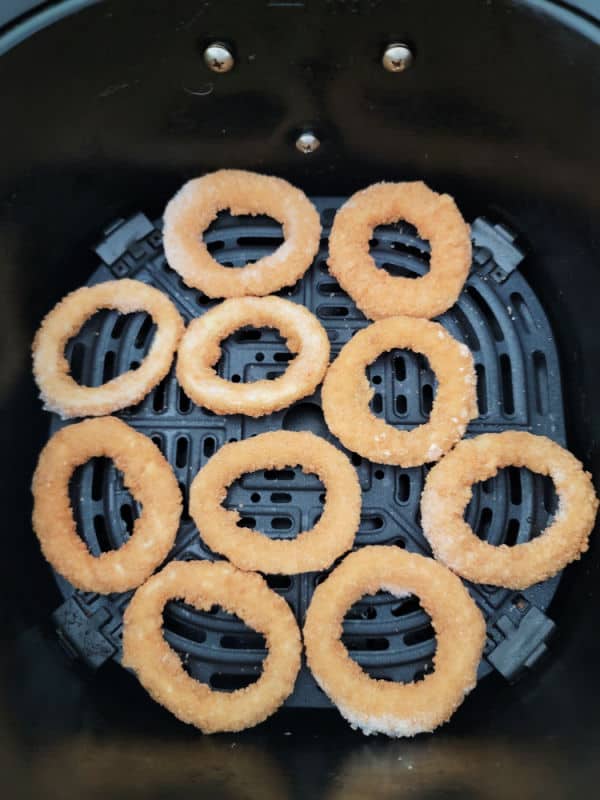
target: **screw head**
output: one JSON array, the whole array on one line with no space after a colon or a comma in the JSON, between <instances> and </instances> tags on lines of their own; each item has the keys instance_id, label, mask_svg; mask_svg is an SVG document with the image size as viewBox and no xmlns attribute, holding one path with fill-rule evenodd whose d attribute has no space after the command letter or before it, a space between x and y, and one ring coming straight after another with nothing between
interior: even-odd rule
<instances>
[{"instance_id":1,"label":"screw head","mask_svg":"<svg viewBox=\"0 0 600 800\"><path fill-rule=\"evenodd\" d=\"M320 141L316 135L313 132L307 131L299 135L296 141L296 147L302 154L309 154L315 152L320 146Z\"/></svg>"},{"instance_id":2,"label":"screw head","mask_svg":"<svg viewBox=\"0 0 600 800\"><path fill-rule=\"evenodd\" d=\"M230 71L235 65L235 60L231 51L227 45L219 42L214 42L206 47L203 55L206 66L212 71L218 73L225 73Z\"/></svg>"},{"instance_id":3,"label":"screw head","mask_svg":"<svg viewBox=\"0 0 600 800\"><path fill-rule=\"evenodd\" d=\"M385 69L390 72L402 72L411 67L414 60L414 56L408 45L401 43L391 43L386 47L382 57L382 64Z\"/></svg>"}]
</instances>

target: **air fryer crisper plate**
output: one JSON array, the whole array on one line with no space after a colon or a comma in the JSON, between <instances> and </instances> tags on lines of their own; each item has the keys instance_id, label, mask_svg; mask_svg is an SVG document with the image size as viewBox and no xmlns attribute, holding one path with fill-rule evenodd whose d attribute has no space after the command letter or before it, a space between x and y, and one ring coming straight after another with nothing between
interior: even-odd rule
<instances>
[{"instance_id":1,"label":"air fryer crisper plate","mask_svg":"<svg viewBox=\"0 0 600 800\"><path fill-rule=\"evenodd\" d=\"M477 367L480 417L469 426L468 435L517 428L548 436L565 445L565 432L557 355L548 321L534 293L516 268L524 257L507 229L478 217L472 225L474 255L472 272L458 303L439 319L452 335L469 345ZM320 409L320 392L284 410L259 419L216 415L193 404L179 388L173 372L138 405L119 414L136 429L151 437L170 461L187 501L189 485L202 465L222 444L271 429L309 429L340 446L326 429ZM428 618L414 599L400 600L382 593L359 602L346 616L344 640L355 659L374 676L402 681L417 679L430 669L436 642ZM220 689L236 689L257 679L265 653L262 638L216 606L207 614L173 601L165 611L165 637L181 655L190 674ZM487 618L488 638L478 677L497 669L510 680L537 661L554 626L543 613L554 595L560 576L520 592L469 584L469 589ZM168 294L188 322L217 303L188 287L166 263L161 242L161 225L139 214L113 224L95 250L102 262L88 284L128 276L152 284ZM405 469L372 464L349 452L358 472L363 492L363 512L356 545L387 544L430 555L419 524L419 500L426 468ZM525 542L543 530L552 514L554 499L550 482L525 470L503 470L496 478L476 486L466 518L480 534L493 544ZM276 537L291 537L312 526L320 513L323 488L315 477L293 468L249 474L231 488L226 505L238 507L245 525ZM88 322L66 349L74 374L87 385L97 385L142 361L154 331L146 314L124 316L104 310ZM70 492L79 529L94 554L125 542L137 510L112 463L98 458L76 471ZM93 668L112 658L120 660L122 616L131 593L105 596L77 591L60 576L56 577L65 602L53 616L64 645ZM403 350L380 357L368 370L375 392L371 409L396 427L409 428L426 421L436 384L424 358ZM314 198L324 226L320 252L303 280L278 294L311 308L328 331L334 357L355 331L369 323L326 270L327 235L341 198ZM290 355L276 331L243 329L223 343L219 373L233 381L272 378L284 371ZM204 237L210 250L221 263L238 266L272 251L281 241L281 228L270 219L221 216ZM395 274L419 275L427 271L428 247L407 224L401 223L376 229L371 247L375 261ZM286 598L301 625L315 586L327 573L266 577L270 586ZM185 508L171 559L217 558L203 543ZM288 705L314 707L330 705L304 666ZM54 416L51 431L64 423Z\"/></svg>"}]
</instances>

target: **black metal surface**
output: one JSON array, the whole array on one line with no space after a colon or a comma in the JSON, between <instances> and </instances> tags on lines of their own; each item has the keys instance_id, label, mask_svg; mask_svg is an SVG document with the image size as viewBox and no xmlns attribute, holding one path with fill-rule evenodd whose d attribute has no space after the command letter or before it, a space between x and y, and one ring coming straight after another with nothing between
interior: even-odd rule
<instances>
[{"instance_id":1,"label":"black metal surface","mask_svg":"<svg viewBox=\"0 0 600 800\"><path fill-rule=\"evenodd\" d=\"M0 438L3 448L0 489L4 536L0 572L0 725L3 784L16 797L75 798L188 798L195 793L221 800L256 796L284 798L471 798L549 798L595 797L600 776L600 637L600 548L595 534L585 558L565 571L549 613L558 622L546 662L513 687L494 674L480 683L444 729L410 742L367 739L351 731L335 711L284 709L259 728L236 735L205 739L156 706L127 672L110 661L94 673L68 661L54 634L36 629L61 597L31 533L29 480L48 429L30 374L29 345L41 317L63 295L82 283L98 264L87 248L102 226L143 206L151 219L161 214L165 200L186 178L224 166L278 173L311 194L350 193L376 180L424 179L434 188L452 193L469 220L481 214L526 234L519 242L527 257L519 267L539 298L554 330L562 368L568 445L596 476L600 471L598 296L600 292L597 176L600 169L600 30L568 9L571 4L532 0L457 0L451 4L430 0L307 0L303 4L229 0L108 0L38 32L0 58L0 89L4 106L0 131ZM220 77L208 72L201 61L202 44L212 38L232 40L239 56L234 71ZM416 49L415 67L398 77L380 69L381 48L392 38L408 40ZM308 124L319 131L322 147L307 158L293 148L295 132ZM60 11L67 3L48 2L43 10Z\"/></svg>"},{"instance_id":2,"label":"black metal surface","mask_svg":"<svg viewBox=\"0 0 600 800\"><path fill-rule=\"evenodd\" d=\"M472 273L456 306L439 319L454 336L472 349L476 365L481 416L469 426L468 435L517 427L565 441L558 361L550 326L533 292L517 269L524 256L508 230L478 217L472 227L475 246ZM239 415L217 416L189 402L172 373L136 407L120 413L127 422L154 440L172 465L187 503L191 481L213 453L226 443L272 429L310 430L339 444L328 432L320 409L320 390L289 408L256 420ZM401 602L385 592L360 602L347 613L343 639L354 657L372 676L411 682L429 670L436 643L429 619L414 598ZM236 688L258 678L266 651L260 637L220 609L206 613L172 602L165 617L165 637L181 654L191 675L212 685ZM488 621L488 641L479 672L481 678L494 666L509 679L535 664L554 625L542 614L538 625L530 625L552 600L560 575L521 592L475 585L469 588ZM389 544L430 556L430 550L419 526L419 503L426 469L379 466L346 451L357 469L363 496L362 518L355 545ZM166 291L188 322L217 303L188 287L166 262L161 244L160 221L155 229L141 213L115 223L94 250L104 263L91 275L90 284L116 277L134 277ZM312 526L320 514L324 497L321 482L297 468L272 472L250 473L231 488L225 505L240 510L244 524L272 537L289 538ZM553 510L551 484L526 471L508 470L478 487L465 517L481 536L494 544L526 542L545 528ZM66 353L80 381L95 386L140 363L151 344L154 329L147 314L123 315L101 311L69 343ZM80 533L95 555L123 544L139 511L110 461L96 459L79 469L70 489ZM94 666L121 655L122 615L131 593L106 597L76 591L58 575L59 586L67 601L53 617L64 642L88 664ZM393 351L379 358L368 370L375 391L371 409L396 427L409 429L426 421L435 391L435 379L425 359L409 351ZM323 226L320 252L303 280L278 294L311 309L327 329L334 357L355 332L369 323L327 271L327 236L340 198L315 198ZM276 331L244 328L225 342L218 372L228 380L249 381L281 375L291 355ZM223 214L205 237L210 250L223 265L240 266L273 251L282 241L281 227L267 218L238 218ZM429 248L407 224L376 228L371 247L377 265L394 273L416 277L427 271ZM301 626L314 589L327 572L292 576L267 576L268 583L286 598ZM186 508L170 559L213 559ZM328 700L304 666L288 705L310 707L329 706ZM63 423L55 415L52 430Z\"/></svg>"}]
</instances>

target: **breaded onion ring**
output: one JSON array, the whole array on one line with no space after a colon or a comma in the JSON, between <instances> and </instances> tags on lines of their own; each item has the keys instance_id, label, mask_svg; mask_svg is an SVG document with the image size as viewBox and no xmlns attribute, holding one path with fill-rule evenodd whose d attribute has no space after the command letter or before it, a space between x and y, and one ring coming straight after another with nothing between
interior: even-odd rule
<instances>
[{"instance_id":1,"label":"breaded onion ring","mask_svg":"<svg viewBox=\"0 0 600 800\"><path fill-rule=\"evenodd\" d=\"M242 572L226 562L172 562L137 590L124 614L123 645L123 665L134 669L140 681L155 700L184 722L195 725L205 733L241 730L259 723L272 714L292 692L300 665L301 648L300 633L294 616L284 599L271 590L260 575ZM214 604L219 604L228 612L239 616L247 625L265 636L268 653L264 661L262 674L255 683L231 693L215 691L186 674L178 654L166 643L163 634L163 609L168 601L178 598L200 610L208 610Z\"/></svg>"},{"instance_id":2,"label":"breaded onion ring","mask_svg":"<svg viewBox=\"0 0 600 800\"><path fill-rule=\"evenodd\" d=\"M312 393L321 381L328 367L330 348L327 333L316 317L303 306L275 297L257 298L229 299L191 322L184 335L178 351L177 378L183 389L194 402L219 414L240 413L255 417L261 416L286 407L295 401ZM231 382L219 377L213 367L219 360L221 353L220 342L230 334L246 325L276 328L286 338L289 349L298 355L288 366L284 374L274 380L261 380L245 384Z\"/></svg>"},{"instance_id":3,"label":"breaded onion ring","mask_svg":"<svg viewBox=\"0 0 600 800\"><path fill-rule=\"evenodd\" d=\"M354 728L360 728L365 734L380 733L398 737L431 731L449 719L467 694L475 685L485 639L485 620L460 580L451 572L432 559L400 550L392 546L369 546L349 555L315 591L307 613L303 634L308 665L317 682ZM372 678L351 658L341 640L343 618L348 609L365 594L375 594L380 589L398 596L415 593L429 616L436 634L437 646L433 661L435 669L421 681L407 684L396 684Z\"/></svg>"},{"instance_id":4,"label":"breaded onion ring","mask_svg":"<svg viewBox=\"0 0 600 800\"><path fill-rule=\"evenodd\" d=\"M318 213L305 194L283 179L240 170L222 170L188 181L169 202L164 213L164 247L167 260L172 268L180 274L187 285L200 290L211 298L267 295L281 288L295 283L310 266L319 248L321 227ZM256 215L265 214L281 223L285 240L275 252L241 268L230 268L221 265L213 258L202 239L202 234L216 217L218 212L227 209L234 215Z\"/></svg>"},{"instance_id":5,"label":"breaded onion ring","mask_svg":"<svg viewBox=\"0 0 600 800\"><path fill-rule=\"evenodd\" d=\"M243 570L258 570L271 574L279 573L294 574L323 569L331 565L338 556L351 548L360 522L361 492L357 474L347 457L327 441L309 432L276 431L264 433L242 441L224 445L199 472L191 485L189 501L190 512L205 543L214 551L222 554ZM259 532L238 527L239 513L222 507L229 485L243 474L260 469L279 469L300 464L305 473L316 473L325 486L326 498L321 517L312 529L299 533L294 539L273 540Z\"/></svg>"},{"instance_id":6,"label":"breaded onion ring","mask_svg":"<svg viewBox=\"0 0 600 800\"><path fill-rule=\"evenodd\" d=\"M182 507L182 499L176 478L168 463L150 439L115 417L86 420L61 429L55 433L42 450L32 482L32 491L34 499L33 526L40 542L43 553L54 569L81 590L100 593L123 592L136 587L149 577L169 553L177 533ZM118 549L95 556L90 553L85 543L78 535L69 497L69 481L76 468L96 456L109 457L123 474L125 486L142 506L142 512L135 521L131 538Z\"/></svg>"},{"instance_id":7,"label":"breaded onion ring","mask_svg":"<svg viewBox=\"0 0 600 800\"><path fill-rule=\"evenodd\" d=\"M471 267L471 244L469 227L463 219L451 196L434 192L421 182L402 183L378 183L354 194L337 212L330 235L328 264L330 271L367 317L377 319L399 315L426 318L438 316L452 306L458 298ZM377 267L369 252L369 242L372 237L374 227L395 222L402 219L416 226L421 237L429 240L431 247L430 272L419 278L396 277Z\"/></svg>"},{"instance_id":8,"label":"breaded onion ring","mask_svg":"<svg viewBox=\"0 0 600 800\"><path fill-rule=\"evenodd\" d=\"M347 448L374 462L412 467L437 460L461 438L469 421L477 416L476 379L472 356L467 346L458 342L440 325L431 321L404 317L396 317L379 321L358 332L343 348L327 372L322 391L323 412L329 428ZM409 431L397 429L371 413L368 405L373 394L365 370L380 354L395 348L406 348L426 356L437 379L438 386L428 422Z\"/></svg>"},{"instance_id":9,"label":"breaded onion ring","mask_svg":"<svg viewBox=\"0 0 600 800\"><path fill-rule=\"evenodd\" d=\"M185 325L173 303L159 290L135 280L123 279L106 282L76 290L64 297L46 316L36 334L33 344L33 373L46 409L57 413L64 418L104 415L137 403L167 374ZM145 311L151 316L157 327L151 347L138 369L128 371L97 387L80 386L69 374L69 364L64 354L65 344L76 334L87 319L100 309L115 309L124 314Z\"/></svg>"},{"instance_id":10,"label":"breaded onion ring","mask_svg":"<svg viewBox=\"0 0 600 800\"><path fill-rule=\"evenodd\" d=\"M594 525L598 504L589 473L584 472L582 464L569 452L548 438L521 431L507 431L497 434L485 434L461 442L428 475L421 501L422 527L436 557L456 573L470 581L515 589L522 589L553 576L588 549L588 537ZM472 484L492 478L499 469L507 466L524 467L552 479L560 502L552 522L540 536L531 541L513 546L493 546L478 538L464 519L464 511L472 496Z\"/></svg>"}]
</instances>

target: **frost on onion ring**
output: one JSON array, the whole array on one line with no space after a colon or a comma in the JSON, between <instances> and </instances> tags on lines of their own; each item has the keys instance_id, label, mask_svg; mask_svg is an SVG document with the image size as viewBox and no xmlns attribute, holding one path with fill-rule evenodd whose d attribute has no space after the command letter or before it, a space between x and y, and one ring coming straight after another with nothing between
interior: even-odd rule
<instances>
[{"instance_id":1,"label":"frost on onion ring","mask_svg":"<svg viewBox=\"0 0 600 800\"><path fill-rule=\"evenodd\" d=\"M351 548L360 522L361 492L357 474L347 457L327 441L309 432L276 431L264 433L242 441L224 445L199 472L191 485L189 502L190 512L205 543L214 551L222 554L242 570L257 570L271 574L294 574L323 569L331 565L338 556ZM220 506L226 495L228 486L243 474L260 469L280 469L300 464L305 473L315 473L325 485L326 497L322 515L312 529L299 533L294 539L274 540L258 532L239 527L240 514Z\"/></svg>"},{"instance_id":2,"label":"frost on onion ring","mask_svg":"<svg viewBox=\"0 0 600 800\"><path fill-rule=\"evenodd\" d=\"M272 714L292 692L300 665L301 646L300 633L294 616L284 599L271 590L260 575L240 571L226 562L172 562L137 590L124 615L123 646L123 665L134 669L140 681L155 700L184 722L195 725L206 733L241 730L259 723ZM167 602L177 598L201 610L208 610L214 604L219 604L228 612L239 616L248 626L264 635L268 652L263 664L263 672L255 683L230 693L215 691L186 673L177 654L166 642L163 635L163 610Z\"/></svg>"},{"instance_id":3,"label":"frost on onion ring","mask_svg":"<svg viewBox=\"0 0 600 800\"><path fill-rule=\"evenodd\" d=\"M173 303L159 290L135 280L123 279L106 282L76 290L64 297L46 316L36 334L32 347L34 376L46 408L59 414L64 418L104 415L137 403L168 373L174 354L184 329L184 323ZM128 371L97 387L81 386L69 375L69 365L64 354L65 345L80 329L84 322L100 309L115 309L124 314L145 311L151 316L157 327L151 347L138 369Z\"/></svg>"},{"instance_id":4,"label":"frost on onion ring","mask_svg":"<svg viewBox=\"0 0 600 800\"><path fill-rule=\"evenodd\" d=\"M84 591L101 593L122 592L136 587L152 574L168 554L174 542L182 509L182 499L176 478L169 465L152 441L117 418L106 417L86 420L61 429L54 434L41 452L32 482L32 491L34 499L33 525L45 557L55 569L76 587ZM69 496L69 481L76 468L97 455L111 458L124 477L124 483L142 507L141 515L135 521L131 538L118 549L95 556L90 553L85 543L78 535Z\"/></svg>"},{"instance_id":5,"label":"frost on onion ring","mask_svg":"<svg viewBox=\"0 0 600 800\"><path fill-rule=\"evenodd\" d=\"M187 285L200 290L210 298L267 295L285 286L294 284L310 266L319 248L321 228L318 213L304 193L280 178L239 170L221 170L192 180L185 184L167 205L164 215L164 247L167 260L172 268L180 274ZM216 217L218 212L227 209L234 215L268 215L282 224L285 241L275 252L240 268L225 267L215 260L202 240L202 234Z\"/></svg>"},{"instance_id":6,"label":"frost on onion ring","mask_svg":"<svg viewBox=\"0 0 600 800\"><path fill-rule=\"evenodd\" d=\"M322 391L323 412L328 427L348 449L374 462L412 467L437 460L461 438L469 421L477 416L476 379L472 356L467 346L458 342L440 325L431 321L406 317L396 317L379 321L358 332L343 348L327 372ZM406 348L426 356L437 379L438 386L428 422L409 431L397 429L371 413L369 403L373 393L366 376L366 369L381 353L397 348Z\"/></svg>"},{"instance_id":7,"label":"frost on onion ring","mask_svg":"<svg viewBox=\"0 0 600 800\"><path fill-rule=\"evenodd\" d=\"M466 695L474 686L485 640L485 623L482 615L460 580L450 571L430 558L406 552L392 546L369 546L349 555L315 591L307 613L303 634L308 665L317 682L354 728L359 727L365 734L380 733L398 737L431 731L449 719ZM415 594L430 617L437 641L433 672L417 683L399 684L372 678L351 658L341 640L343 618L348 609L365 594L375 594L380 589L398 596Z\"/></svg>"},{"instance_id":8,"label":"frost on onion ring","mask_svg":"<svg viewBox=\"0 0 600 800\"><path fill-rule=\"evenodd\" d=\"M178 351L177 378L183 389L194 402L219 414L240 413L255 417L264 415L286 407L295 401L312 393L323 378L329 362L330 345L326 332L315 316L302 306L276 297L257 298L250 297L227 300L191 322L184 335ZM287 366L285 373L276 379L237 384L220 378L213 368L221 355L220 342L239 328L247 325L276 328L286 338L289 349L298 355Z\"/></svg>"},{"instance_id":9,"label":"frost on onion ring","mask_svg":"<svg viewBox=\"0 0 600 800\"><path fill-rule=\"evenodd\" d=\"M335 217L329 240L329 270L368 318L377 319L399 315L426 318L438 316L452 306L459 296L471 266L471 243L469 229L451 197L434 192L421 182L395 183L382 182L371 186L353 195L338 211ZM420 278L395 277L377 267L369 252L369 244L375 226L393 223L402 219L416 226L420 235L431 243L431 259L429 272Z\"/></svg>"},{"instance_id":10,"label":"frost on onion ring","mask_svg":"<svg viewBox=\"0 0 600 800\"><path fill-rule=\"evenodd\" d=\"M521 431L507 431L497 434L484 434L461 442L428 475L421 501L422 527L436 557L456 573L471 581L514 589L522 589L553 576L588 549L588 540L595 521L598 503L589 473L584 472L582 464L569 452L548 438ZM512 546L495 546L479 539L464 519L464 511L472 496L472 484L492 478L499 469L507 466L524 467L552 479L559 499L558 509L553 520L543 533L532 541Z\"/></svg>"}]
</instances>

